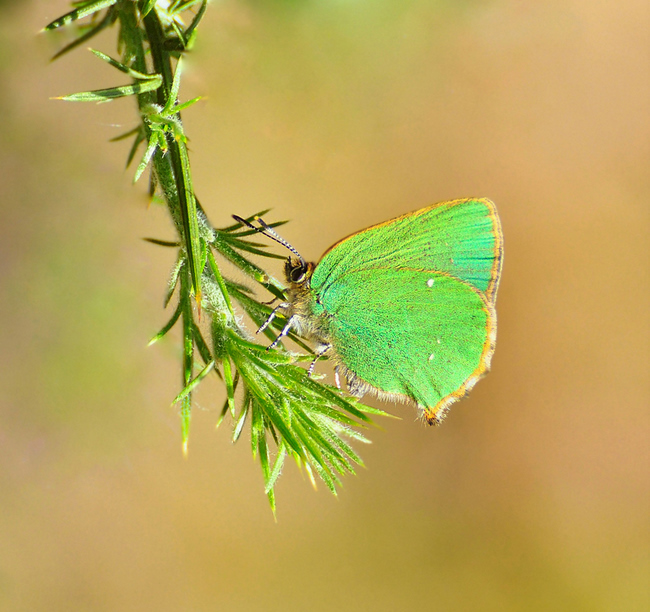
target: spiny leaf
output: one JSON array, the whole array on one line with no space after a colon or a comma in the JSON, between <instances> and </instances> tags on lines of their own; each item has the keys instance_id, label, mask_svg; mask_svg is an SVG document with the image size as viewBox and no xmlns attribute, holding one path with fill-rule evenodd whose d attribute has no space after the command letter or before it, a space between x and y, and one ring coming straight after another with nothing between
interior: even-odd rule
<instances>
[{"instance_id":1,"label":"spiny leaf","mask_svg":"<svg viewBox=\"0 0 650 612\"><path fill-rule=\"evenodd\" d=\"M246 294L247 288L234 284L227 280L226 284L232 297L237 300L258 327L259 328L267 319L271 311L267 305L261 304L256 300ZM281 330L287 321L282 317L276 317L272 322L262 333L273 342L276 336L275 330ZM288 335L289 338L304 350L310 353L313 353L312 349L299 337L292 330Z\"/></svg>"},{"instance_id":2,"label":"spiny leaf","mask_svg":"<svg viewBox=\"0 0 650 612\"><path fill-rule=\"evenodd\" d=\"M257 400L253 396L251 406L252 413L251 424L251 448L254 459L257 455L259 438L263 432L264 428L263 414L262 410L259 406Z\"/></svg>"},{"instance_id":3,"label":"spiny leaf","mask_svg":"<svg viewBox=\"0 0 650 612\"><path fill-rule=\"evenodd\" d=\"M249 276L261 284L279 298L284 297L283 292L284 288L281 283L269 275L258 266L240 254L223 240L216 240L213 244L214 248L223 256Z\"/></svg>"},{"instance_id":4,"label":"spiny leaf","mask_svg":"<svg viewBox=\"0 0 650 612\"><path fill-rule=\"evenodd\" d=\"M172 83L170 91L168 92L168 96L166 104L161 114L166 115L170 113L177 100L180 86L180 79L182 71L182 62L183 61L179 60L176 66Z\"/></svg>"},{"instance_id":5,"label":"spiny leaf","mask_svg":"<svg viewBox=\"0 0 650 612\"><path fill-rule=\"evenodd\" d=\"M144 130L138 129L128 155L127 157L126 166L128 168L133 160L140 144L146 139L145 135Z\"/></svg>"},{"instance_id":6,"label":"spiny leaf","mask_svg":"<svg viewBox=\"0 0 650 612\"><path fill-rule=\"evenodd\" d=\"M235 385L233 379L231 361L227 356L223 361L222 364L224 372L224 380L226 385L227 399L227 404L234 419L236 411L235 400Z\"/></svg>"},{"instance_id":7,"label":"spiny leaf","mask_svg":"<svg viewBox=\"0 0 650 612\"><path fill-rule=\"evenodd\" d=\"M182 111L201 100L203 96L198 96L194 98L181 104L178 104L172 108L173 112L177 113Z\"/></svg>"},{"instance_id":8,"label":"spiny leaf","mask_svg":"<svg viewBox=\"0 0 650 612\"><path fill-rule=\"evenodd\" d=\"M213 359L206 365L196 377L189 382L186 386L176 397L173 401L172 405L184 399L190 395L197 386L214 367L215 363Z\"/></svg>"},{"instance_id":9,"label":"spiny leaf","mask_svg":"<svg viewBox=\"0 0 650 612\"><path fill-rule=\"evenodd\" d=\"M175 324L179 318L181 314L181 304L180 301L174 313L168 322L156 335L152 337L148 344L150 346L161 339L163 337L170 331Z\"/></svg>"},{"instance_id":10,"label":"spiny leaf","mask_svg":"<svg viewBox=\"0 0 650 612\"><path fill-rule=\"evenodd\" d=\"M240 228L244 227L240 221L236 221L236 223L226 227L217 229L218 232L230 233ZM246 221L251 222L258 216L262 216L268 213L271 209L269 208L244 218ZM251 233L254 233L251 229Z\"/></svg>"},{"instance_id":11,"label":"spiny leaf","mask_svg":"<svg viewBox=\"0 0 650 612\"><path fill-rule=\"evenodd\" d=\"M207 253L209 266L212 273L220 288L230 314L234 317L234 312L230 298L228 289L217 264L211 249L208 249Z\"/></svg>"},{"instance_id":12,"label":"spiny leaf","mask_svg":"<svg viewBox=\"0 0 650 612\"><path fill-rule=\"evenodd\" d=\"M168 10L171 15L177 14L190 8L199 2L206 3L206 0L174 0Z\"/></svg>"},{"instance_id":13,"label":"spiny leaf","mask_svg":"<svg viewBox=\"0 0 650 612\"><path fill-rule=\"evenodd\" d=\"M237 249L248 252L255 255L282 260L286 259L285 255L280 255L270 251L261 250L268 247L268 245L252 243L247 241L234 239L228 239L229 244Z\"/></svg>"},{"instance_id":14,"label":"spiny leaf","mask_svg":"<svg viewBox=\"0 0 650 612\"><path fill-rule=\"evenodd\" d=\"M59 50L50 60L53 61L86 42L92 38L104 29L113 25L117 19L118 14L116 13L114 5L108 9L106 14L99 23L82 35Z\"/></svg>"},{"instance_id":15,"label":"spiny leaf","mask_svg":"<svg viewBox=\"0 0 650 612\"><path fill-rule=\"evenodd\" d=\"M287 453L286 448L284 442L281 442L278 448L275 461L265 488L265 492L268 493L268 491L273 489L278 478L281 473Z\"/></svg>"},{"instance_id":16,"label":"spiny leaf","mask_svg":"<svg viewBox=\"0 0 650 612\"><path fill-rule=\"evenodd\" d=\"M258 442L259 455L265 483L265 488L270 505L274 515L276 510L274 492L272 488L268 489L267 486L270 479L269 454L265 435L264 432L260 436Z\"/></svg>"},{"instance_id":17,"label":"spiny leaf","mask_svg":"<svg viewBox=\"0 0 650 612\"><path fill-rule=\"evenodd\" d=\"M345 455L338 447L339 444L344 444L338 436L333 436L334 439L324 433L325 428L321 427L317 423L310 419L306 411L297 413L296 418L299 419L312 438L319 446L323 451L327 451L327 456L329 460L338 459L342 467L347 471L354 473L353 466Z\"/></svg>"},{"instance_id":18,"label":"spiny leaf","mask_svg":"<svg viewBox=\"0 0 650 612\"><path fill-rule=\"evenodd\" d=\"M144 237L143 240L150 243L160 246L167 247L172 247L177 248L180 246L180 242L161 240L163 239L157 239L148 237Z\"/></svg>"},{"instance_id":19,"label":"spiny leaf","mask_svg":"<svg viewBox=\"0 0 650 612\"><path fill-rule=\"evenodd\" d=\"M183 453L185 457L187 457L188 451L188 445L190 429L191 415L191 395L189 394L182 400L181 411L181 422L182 444Z\"/></svg>"},{"instance_id":20,"label":"spiny leaf","mask_svg":"<svg viewBox=\"0 0 650 612\"><path fill-rule=\"evenodd\" d=\"M161 144L161 140L164 141L164 137L161 137L159 133L155 131L152 131L147 147L136 170L133 181L135 184L149 164L158 147L159 148Z\"/></svg>"},{"instance_id":21,"label":"spiny leaf","mask_svg":"<svg viewBox=\"0 0 650 612\"><path fill-rule=\"evenodd\" d=\"M256 343L248 341L238 336L231 332L231 339L237 343L239 349L243 349L251 352L258 358L271 364L286 364L294 362L294 356L288 353L281 352L277 350L268 351L266 347Z\"/></svg>"},{"instance_id":22,"label":"spiny leaf","mask_svg":"<svg viewBox=\"0 0 650 612\"><path fill-rule=\"evenodd\" d=\"M117 142L128 138L133 135L136 135L142 132L142 126L138 125L132 129L119 135L109 139L109 142Z\"/></svg>"},{"instance_id":23,"label":"spiny leaf","mask_svg":"<svg viewBox=\"0 0 650 612\"><path fill-rule=\"evenodd\" d=\"M44 28L43 31L50 31L69 24L76 20L83 18L115 4L118 0L96 0L87 3L72 11L53 21Z\"/></svg>"},{"instance_id":24,"label":"spiny leaf","mask_svg":"<svg viewBox=\"0 0 650 612\"><path fill-rule=\"evenodd\" d=\"M111 88L87 91L53 98L66 101L83 102L104 102L119 98L156 90L161 86L162 80L158 75L156 78L137 82L130 85L118 86Z\"/></svg>"},{"instance_id":25,"label":"spiny leaf","mask_svg":"<svg viewBox=\"0 0 650 612\"><path fill-rule=\"evenodd\" d=\"M170 148L172 154L171 159L178 190L178 196L182 222L185 245L193 291L198 303L201 298L201 277L208 253L201 245L202 241L199 231L196 204L193 192L187 149L184 143L176 141ZM201 256L205 253L205 258Z\"/></svg>"},{"instance_id":26,"label":"spiny leaf","mask_svg":"<svg viewBox=\"0 0 650 612\"><path fill-rule=\"evenodd\" d=\"M202 334L200 329L197 325L193 323L193 336L194 342L199 353L201 357L205 364L207 364L212 361L216 361L216 359L213 359L207 344ZM215 372L220 379L221 375L217 368Z\"/></svg>"},{"instance_id":27,"label":"spiny leaf","mask_svg":"<svg viewBox=\"0 0 650 612\"><path fill-rule=\"evenodd\" d=\"M146 2L141 10L141 13L143 17L145 16L155 7L157 0L146 0Z\"/></svg>"},{"instance_id":28,"label":"spiny leaf","mask_svg":"<svg viewBox=\"0 0 650 612\"><path fill-rule=\"evenodd\" d=\"M287 375L296 382L302 385L320 395L324 398L348 412L363 421L369 422L370 418L365 413L359 409L350 401L344 398L329 388L316 382L308 376L306 371L301 368L288 368L286 371Z\"/></svg>"},{"instance_id":29,"label":"spiny leaf","mask_svg":"<svg viewBox=\"0 0 650 612\"><path fill-rule=\"evenodd\" d=\"M184 387L190 383L193 371L194 363L194 326L192 310L192 306L190 300L190 281L188 272L186 267L183 267L180 277L181 285L180 297L179 301L182 309L183 339L183 377Z\"/></svg>"},{"instance_id":30,"label":"spiny leaf","mask_svg":"<svg viewBox=\"0 0 650 612\"><path fill-rule=\"evenodd\" d=\"M190 25L185 31L185 37L188 42L187 47L191 46L191 41L195 30L202 19L204 15L207 8L207 0L193 0L190 2L188 2L183 5L181 10L188 8L199 1L201 1L201 6Z\"/></svg>"},{"instance_id":31,"label":"spiny leaf","mask_svg":"<svg viewBox=\"0 0 650 612\"><path fill-rule=\"evenodd\" d=\"M236 351L232 351L231 355L246 385L251 391L256 398L259 406L270 419L281 434L288 445L300 456L304 458L304 451L303 447L297 440L291 428L284 423L274 404L265 388L265 384L260 376L245 358Z\"/></svg>"},{"instance_id":32,"label":"spiny leaf","mask_svg":"<svg viewBox=\"0 0 650 612\"><path fill-rule=\"evenodd\" d=\"M222 410L216 424L217 429L223 421L225 416L228 412L230 405L229 399L227 398L224 403ZM238 371L236 372L232 387L233 389L233 399L234 397L234 392L236 391L239 380L240 380Z\"/></svg>"},{"instance_id":33,"label":"spiny leaf","mask_svg":"<svg viewBox=\"0 0 650 612\"><path fill-rule=\"evenodd\" d=\"M339 482L332 470L322 456L321 450L307 434L302 426L299 422L294 422L294 429L308 450L311 457L310 465L314 468L333 494L336 494L336 486Z\"/></svg>"},{"instance_id":34,"label":"spiny leaf","mask_svg":"<svg viewBox=\"0 0 650 612\"><path fill-rule=\"evenodd\" d=\"M116 68L120 71L130 76L136 80L151 80L160 79L162 83L162 75L143 73L135 70L114 59L100 51L91 48L89 50L99 58Z\"/></svg>"},{"instance_id":35,"label":"spiny leaf","mask_svg":"<svg viewBox=\"0 0 650 612\"><path fill-rule=\"evenodd\" d=\"M173 295L179 279L181 270L182 270L184 263L183 259L179 257L171 273L164 302L164 307L166 308Z\"/></svg>"},{"instance_id":36,"label":"spiny leaf","mask_svg":"<svg viewBox=\"0 0 650 612\"><path fill-rule=\"evenodd\" d=\"M243 403L242 408L233 433L233 437L232 441L235 442L239 439L248 414L251 402L250 394L247 393Z\"/></svg>"}]
</instances>

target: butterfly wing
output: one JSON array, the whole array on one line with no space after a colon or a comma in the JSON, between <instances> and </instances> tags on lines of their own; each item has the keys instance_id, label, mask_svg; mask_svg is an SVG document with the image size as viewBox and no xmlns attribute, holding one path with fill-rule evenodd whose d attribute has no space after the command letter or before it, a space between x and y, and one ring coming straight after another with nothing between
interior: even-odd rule
<instances>
[{"instance_id":1,"label":"butterfly wing","mask_svg":"<svg viewBox=\"0 0 650 612\"><path fill-rule=\"evenodd\" d=\"M314 273L311 285L317 291L326 291L331 284L337 282L341 273L359 269L405 267L443 272L468 283L479 290L493 303L496 297L502 257L502 237L500 224L495 205L488 199L465 199L440 203L371 227L341 240L324 254Z\"/></svg>"},{"instance_id":2,"label":"butterfly wing","mask_svg":"<svg viewBox=\"0 0 650 612\"><path fill-rule=\"evenodd\" d=\"M481 293L466 283L441 273L421 270L376 268L348 273L339 278L339 282L322 296L323 307L330 316L330 340L344 366L358 378L381 392L410 398L422 407L429 422L439 422L450 404L464 395L487 369L493 352L496 331L494 310Z\"/></svg>"},{"instance_id":3,"label":"butterfly wing","mask_svg":"<svg viewBox=\"0 0 650 612\"><path fill-rule=\"evenodd\" d=\"M429 422L439 422L449 405L470 390L489 366L496 338L496 316L494 307L501 263L502 243L499 221L493 204L487 200L459 200L433 206L362 231L343 240L325 254L312 276L312 288L326 316L329 338L343 365L358 378L383 393L409 397L422 407Z\"/></svg>"}]
</instances>

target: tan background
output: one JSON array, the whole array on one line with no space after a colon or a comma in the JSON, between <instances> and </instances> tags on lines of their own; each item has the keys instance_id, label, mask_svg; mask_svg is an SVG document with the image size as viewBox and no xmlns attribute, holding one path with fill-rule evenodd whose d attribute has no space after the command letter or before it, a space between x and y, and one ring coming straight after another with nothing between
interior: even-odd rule
<instances>
[{"instance_id":1,"label":"tan background","mask_svg":"<svg viewBox=\"0 0 650 612\"><path fill-rule=\"evenodd\" d=\"M402 417L370 432L374 444L360 449L368 467L346 480L338 498L312 486L289 464L278 486L278 524L273 522L246 436L233 447L228 424L213 431L223 395L217 384L206 384L197 398L188 461L181 457L178 413L168 406L180 385L179 346L174 339L148 349L145 342L167 319L160 305L173 254L140 241L141 236L173 237L163 209L146 206L144 182L131 188L132 171L122 171L128 145L106 141L135 124L132 101L83 106L51 101L47 97L117 84L121 77L83 49L49 66L47 59L64 40L35 35L40 27L67 9L61 0L0 4L0 141L0 361L0 608L8 610L263 610L620 611L648 609L648 506L648 186L650 88L647 1L494 1L212 2L187 68L182 97L208 96L185 115L197 191L215 224L268 207L291 222L282 233L311 260L343 235L438 200L486 195L498 203L507 249L498 303L499 338L492 372L437 430L420 426L411 407L382 405ZM114 55L114 31L92 45Z\"/></svg>"}]
</instances>

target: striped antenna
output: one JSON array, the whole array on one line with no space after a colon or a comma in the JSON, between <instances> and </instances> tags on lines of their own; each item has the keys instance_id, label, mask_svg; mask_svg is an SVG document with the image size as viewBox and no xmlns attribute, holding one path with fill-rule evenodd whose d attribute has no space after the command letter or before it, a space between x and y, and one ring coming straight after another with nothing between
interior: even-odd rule
<instances>
[{"instance_id":1,"label":"striped antenna","mask_svg":"<svg viewBox=\"0 0 650 612\"><path fill-rule=\"evenodd\" d=\"M253 217L259 223L261 227L257 227L248 221L236 215L232 215L233 219L270 238L281 244L291 252L299 259L301 266L306 269L307 267L307 263L297 250L278 234L259 217Z\"/></svg>"}]
</instances>

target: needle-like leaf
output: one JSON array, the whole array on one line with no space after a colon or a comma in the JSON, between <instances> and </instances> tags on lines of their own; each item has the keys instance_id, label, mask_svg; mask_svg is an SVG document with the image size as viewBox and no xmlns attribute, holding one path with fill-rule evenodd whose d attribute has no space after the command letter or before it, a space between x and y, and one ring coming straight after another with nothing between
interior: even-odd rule
<instances>
[{"instance_id":1,"label":"needle-like leaf","mask_svg":"<svg viewBox=\"0 0 650 612\"><path fill-rule=\"evenodd\" d=\"M81 19L116 4L117 0L95 0L83 4L76 9L53 21L42 29L44 32L68 25L74 21Z\"/></svg>"}]
</instances>

